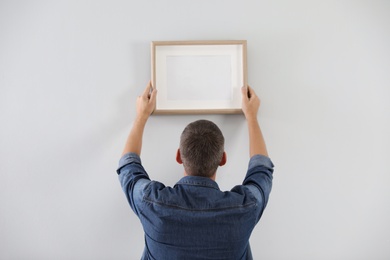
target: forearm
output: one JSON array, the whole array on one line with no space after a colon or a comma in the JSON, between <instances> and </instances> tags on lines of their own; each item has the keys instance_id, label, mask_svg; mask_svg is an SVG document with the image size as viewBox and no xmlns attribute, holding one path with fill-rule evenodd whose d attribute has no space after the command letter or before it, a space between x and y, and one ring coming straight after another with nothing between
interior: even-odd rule
<instances>
[{"instance_id":1,"label":"forearm","mask_svg":"<svg viewBox=\"0 0 390 260\"><path fill-rule=\"evenodd\" d=\"M249 147L250 157L251 157L257 154L263 155L268 157L268 153L266 147L265 141L259 124L256 116L252 116L247 119L249 135Z\"/></svg>"},{"instance_id":2,"label":"forearm","mask_svg":"<svg viewBox=\"0 0 390 260\"><path fill-rule=\"evenodd\" d=\"M139 156L140 156L142 147L142 141L144 129L147 121L147 118L143 117L137 117L134 122L131 130L127 139L124 150L123 151L122 156L127 153L131 153L129 152L135 153Z\"/></svg>"}]
</instances>

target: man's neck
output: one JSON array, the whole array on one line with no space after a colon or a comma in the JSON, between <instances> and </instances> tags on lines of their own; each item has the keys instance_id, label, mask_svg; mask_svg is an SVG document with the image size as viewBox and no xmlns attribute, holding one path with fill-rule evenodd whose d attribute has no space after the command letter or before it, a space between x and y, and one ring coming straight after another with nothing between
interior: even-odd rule
<instances>
[{"instance_id":1,"label":"man's neck","mask_svg":"<svg viewBox=\"0 0 390 260\"><path fill-rule=\"evenodd\" d=\"M216 173L214 173L211 177L207 177L213 180L214 182L216 179ZM185 172L184 171L184 176L192 176L194 175L190 175Z\"/></svg>"}]
</instances>

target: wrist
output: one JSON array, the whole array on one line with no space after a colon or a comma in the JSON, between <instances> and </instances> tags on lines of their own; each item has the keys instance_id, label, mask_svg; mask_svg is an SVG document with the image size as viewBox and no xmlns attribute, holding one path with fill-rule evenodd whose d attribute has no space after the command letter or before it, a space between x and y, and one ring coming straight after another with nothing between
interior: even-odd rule
<instances>
[{"instance_id":1,"label":"wrist","mask_svg":"<svg viewBox=\"0 0 390 260\"><path fill-rule=\"evenodd\" d=\"M258 121L257 116L257 114L250 114L252 115L247 115L246 118L246 120L249 122L247 123L254 122L256 123Z\"/></svg>"},{"instance_id":2,"label":"wrist","mask_svg":"<svg viewBox=\"0 0 390 260\"><path fill-rule=\"evenodd\" d=\"M137 115L135 119L135 122L143 124L147 124L146 123L148 119L148 116L146 115Z\"/></svg>"}]
</instances>

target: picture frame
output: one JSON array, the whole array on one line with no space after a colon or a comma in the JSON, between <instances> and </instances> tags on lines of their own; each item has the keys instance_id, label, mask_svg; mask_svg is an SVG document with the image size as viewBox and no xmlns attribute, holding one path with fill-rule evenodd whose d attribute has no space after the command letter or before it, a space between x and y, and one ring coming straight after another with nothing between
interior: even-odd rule
<instances>
[{"instance_id":1,"label":"picture frame","mask_svg":"<svg viewBox=\"0 0 390 260\"><path fill-rule=\"evenodd\" d=\"M241 104L241 87L247 85L247 40L218 40L216 41L153 41L151 44L151 60L152 84L158 91L154 114L235 114L242 113Z\"/></svg>"}]
</instances>

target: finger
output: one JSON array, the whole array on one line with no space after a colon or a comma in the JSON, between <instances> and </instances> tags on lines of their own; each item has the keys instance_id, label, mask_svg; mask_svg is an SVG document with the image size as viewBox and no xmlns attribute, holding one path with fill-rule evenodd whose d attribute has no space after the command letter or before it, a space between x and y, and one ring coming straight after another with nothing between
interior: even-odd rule
<instances>
[{"instance_id":1,"label":"finger","mask_svg":"<svg viewBox=\"0 0 390 260\"><path fill-rule=\"evenodd\" d=\"M150 93L153 88L151 82L152 81L149 81L143 93L143 96L148 98L150 97Z\"/></svg>"},{"instance_id":2,"label":"finger","mask_svg":"<svg viewBox=\"0 0 390 260\"><path fill-rule=\"evenodd\" d=\"M254 90L248 85L248 98L250 98L254 96L255 96Z\"/></svg>"}]
</instances>

